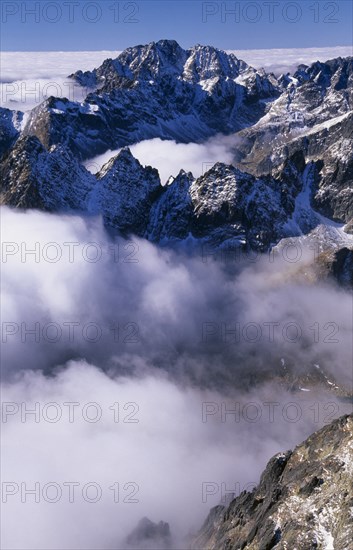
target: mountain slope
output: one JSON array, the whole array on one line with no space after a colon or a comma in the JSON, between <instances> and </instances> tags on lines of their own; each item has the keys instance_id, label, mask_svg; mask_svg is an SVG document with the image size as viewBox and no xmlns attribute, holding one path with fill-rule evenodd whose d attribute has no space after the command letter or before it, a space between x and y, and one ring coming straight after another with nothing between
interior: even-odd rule
<instances>
[{"instance_id":1,"label":"mountain slope","mask_svg":"<svg viewBox=\"0 0 353 550\"><path fill-rule=\"evenodd\" d=\"M250 493L245 491L232 501L228 507L218 506L212 509L201 530L191 546L195 549L216 550L269 550L273 548L277 550L330 550L345 550L352 548L353 534L353 524L352 520L353 502L352 478L353 474L353 415L342 417L315 433L293 450L278 454L271 459L261 477L259 485Z\"/></svg>"},{"instance_id":2,"label":"mountain slope","mask_svg":"<svg viewBox=\"0 0 353 550\"><path fill-rule=\"evenodd\" d=\"M259 176L266 174L276 174L281 171L284 161L297 152L304 152L305 162L320 161L320 174L313 200L316 207L324 215L338 221L347 222L353 217L353 133L353 58L349 57L344 59L340 58L322 63L317 62L310 67L300 66L295 74L282 82L285 89L279 98L273 102L265 116L253 126L239 132L233 161L239 168Z\"/></svg>"},{"instance_id":3,"label":"mountain slope","mask_svg":"<svg viewBox=\"0 0 353 550\"><path fill-rule=\"evenodd\" d=\"M105 225L123 233L133 233L141 236L146 229L152 204L162 191L158 171L150 167L144 167L134 158L129 149L123 149L119 154L108 161L96 175L98 180L94 189L89 198L88 208L91 212L102 214Z\"/></svg>"},{"instance_id":4,"label":"mountain slope","mask_svg":"<svg viewBox=\"0 0 353 550\"><path fill-rule=\"evenodd\" d=\"M6 154L0 167L0 174L3 182L2 202L15 207L61 211L66 209L85 211L91 214L101 214L106 226L121 233L142 236L156 243L185 240L189 236L213 246L236 245L264 251L284 237L295 236L312 229L319 222L308 203L304 213L297 217L295 225L290 221L296 208L296 202L307 179L311 185L315 178L315 164L308 166L297 156L287 162L278 179L268 176L257 178L228 165L217 163L205 174L197 179L183 172L165 187L161 186L158 171L148 166L144 167L134 158L129 149L125 149L108 161L94 177L80 164L65 146L52 146L48 152L35 136L26 136L19 139L13 149Z\"/></svg>"},{"instance_id":5,"label":"mountain slope","mask_svg":"<svg viewBox=\"0 0 353 550\"><path fill-rule=\"evenodd\" d=\"M4 108L0 107L0 156L13 146L13 145L20 135L20 131L21 125L23 118L23 113L19 111L14 111Z\"/></svg>"},{"instance_id":6,"label":"mountain slope","mask_svg":"<svg viewBox=\"0 0 353 550\"><path fill-rule=\"evenodd\" d=\"M1 192L1 203L20 208L36 208L49 211L72 210L85 210L88 196L95 183L95 178L76 160L68 149L62 146L52 146L48 152L35 136L20 137L12 149L5 154L0 164Z\"/></svg>"}]
</instances>

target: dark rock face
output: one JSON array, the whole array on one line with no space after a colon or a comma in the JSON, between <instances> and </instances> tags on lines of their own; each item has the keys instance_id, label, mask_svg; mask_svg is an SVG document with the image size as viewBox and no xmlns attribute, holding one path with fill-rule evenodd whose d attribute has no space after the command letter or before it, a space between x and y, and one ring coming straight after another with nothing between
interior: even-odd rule
<instances>
[{"instance_id":1,"label":"dark rock face","mask_svg":"<svg viewBox=\"0 0 353 550\"><path fill-rule=\"evenodd\" d=\"M301 84L311 81L315 82L316 87L325 90L331 86L338 91L347 89L352 84L353 76L353 58L347 58L347 60L339 58L328 61L324 63L320 62L313 63L310 67L305 65L300 65L294 75Z\"/></svg>"},{"instance_id":2,"label":"dark rock face","mask_svg":"<svg viewBox=\"0 0 353 550\"><path fill-rule=\"evenodd\" d=\"M181 171L177 177L163 189L159 197L154 203L150 212L148 226L144 236L154 242L162 243L165 241L186 239L190 233L192 228L193 208L192 200L190 194L190 189L191 185L194 180L192 174Z\"/></svg>"},{"instance_id":3,"label":"dark rock face","mask_svg":"<svg viewBox=\"0 0 353 550\"><path fill-rule=\"evenodd\" d=\"M189 174L182 172L168 185L162 188L157 170L150 167L144 167L134 158L129 149L125 149L108 161L98 173L94 176L78 163L69 150L62 146L53 146L48 152L35 136L19 138L13 149L5 156L0 169L3 183L2 203L21 208L35 208L53 211L67 209L74 209L102 215L106 226L122 233L143 236L156 243L184 240L189 236L209 242L213 246L219 246L226 242L257 249L266 249L286 232L284 226L294 210L295 198L303 186L302 176L292 161L287 163L281 181L268 176L261 179L242 172L234 167L218 163L205 174L196 180ZM288 178L292 181L289 189Z\"/></svg>"},{"instance_id":4,"label":"dark rock face","mask_svg":"<svg viewBox=\"0 0 353 550\"><path fill-rule=\"evenodd\" d=\"M141 519L136 528L129 535L126 540L127 547L136 550L168 550L171 546L171 537L169 525L168 523L161 521L157 524L146 518Z\"/></svg>"},{"instance_id":5,"label":"dark rock face","mask_svg":"<svg viewBox=\"0 0 353 550\"><path fill-rule=\"evenodd\" d=\"M286 208L281 199L282 195L283 182L270 177L258 178L242 172L231 166L218 163L203 176L194 182L190 191L194 212L193 232L196 237L209 239L211 243L220 244L226 240L236 236L239 244L244 244L254 249L267 249L272 242L276 242L280 234L284 231L283 226L293 210L293 204ZM298 191L293 181L292 189L295 195Z\"/></svg>"},{"instance_id":6,"label":"dark rock face","mask_svg":"<svg viewBox=\"0 0 353 550\"><path fill-rule=\"evenodd\" d=\"M345 550L352 547L353 529L351 518L353 498L352 487L353 459L353 415L342 417L315 433L292 451L278 454L271 459L261 477L259 485L252 493L244 492L232 501L228 507L218 506L212 509L200 532L192 544L192 548L210 550L261 550L299 548L305 550L311 550L315 548L335 548L335 550Z\"/></svg>"},{"instance_id":7,"label":"dark rock face","mask_svg":"<svg viewBox=\"0 0 353 550\"><path fill-rule=\"evenodd\" d=\"M86 158L105 151L112 142L112 135L114 123L113 119L114 113L105 113L97 108L97 105L93 105L88 101L82 104L72 102L65 98L59 98L50 97L31 111L22 131L23 135L35 135L47 149L56 144L64 144L78 158Z\"/></svg>"},{"instance_id":8,"label":"dark rock face","mask_svg":"<svg viewBox=\"0 0 353 550\"><path fill-rule=\"evenodd\" d=\"M307 112L306 117L311 124L315 124L321 119L328 118L332 118L347 112L353 108L353 95L352 91L353 83L353 57L348 57L343 59L339 58L324 62L315 62L309 67L298 67L297 72L293 76L298 79L298 86L294 93L291 88L289 89L290 99L295 108L300 106L305 107ZM316 107L320 107L320 112L319 114Z\"/></svg>"},{"instance_id":9,"label":"dark rock face","mask_svg":"<svg viewBox=\"0 0 353 550\"><path fill-rule=\"evenodd\" d=\"M287 159L299 155L303 157L305 162L316 162L319 170L313 197L313 206L325 216L337 221L348 222L353 216L353 113L349 111L346 115L334 119L328 123L319 123L309 130L296 130L276 138L277 127L273 127L269 124L250 129L244 133L240 132L244 139L240 146L243 153L238 151L235 163L241 170L244 166L250 172L256 175L271 174L276 176L280 174Z\"/></svg>"},{"instance_id":10,"label":"dark rock face","mask_svg":"<svg viewBox=\"0 0 353 550\"><path fill-rule=\"evenodd\" d=\"M318 162L320 167L320 176L317 181L317 188L313 198L313 205L324 215L337 221L348 222L353 216L352 170L353 154L353 57L343 59L339 58L323 63L314 63L311 67L300 66L294 76L285 78L284 90L279 98L272 103L266 115L256 124L239 132L234 161L236 166L258 176L269 174L275 175L282 170L284 162L298 152L303 153L306 162Z\"/></svg>"},{"instance_id":11,"label":"dark rock face","mask_svg":"<svg viewBox=\"0 0 353 550\"><path fill-rule=\"evenodd\" d=\"M143 235L146 229L152 205L162 191L158 171L150 167L142 167L138 160L134 158L129 149L124 149L106 164L97 175L98 181L90 199L89 207L92 211L101 213L107 226L123 233L133 233L137 235Z\"/></svg>"},{"instance_id":12,"label":"dark rock face","mask_svg":"<svg viewBox=\"0 0 353 550\"><path fill-rule=\"evenodd\" d=\"M123 150L106 164L96 176L87 171L64 146L53 146L48 152L35 136L27 136L19 139L13 149L6 154L0 166L0 175L2 182L1 203L24 209L33 208L50 211L76 210L102 215L106 226L122 233L132 233L143 236L146 228L152 204L162 191L157 170L150 167L144 168L132 155L128 149Z\"/></svg>"},{"instance_id":13,"label":"dark rock face","mask_svg":"<svg viewBox=\"0 0 353 550\"><path fill-rule=\"evenodd\" d=\"M4 108L0 108L0 157L8 150L11 148L20 134L20 127L23 117L23 113L18 111L12 111L8 109Z\"/></svg>"},{"instance_id":14,"label":"dark rock face","mask_svg":"<svg viewBox=\"0 0 353 550\"><path fill-rule=\"evenodd\" d=\"M85 210L88 196L92 189L96 179L83 167L78 162L66 148L61 146L55 147L47 151L35 136L19 138L13 149L4 155L0 168L0 177L2 182L1 203L20 208L34 208L51 211L70 210Z\"/></svg>"},{"instance_id":15,"label":"dark rock face","mask_svg":"<svg viewBox=\"0 0 353 550\"><path fill-rule=\"evenodd\" d=\"M334 259L331 265L331 273L333 276L341 285L353 288L353 250L345 247L336 252L334 255Z\"/></svg>"},{"instance_id":16,"label":"dark rock face","mask_svg":"<svg viewBox=\"0 0 353 550\"><path fill-rule=\"evenodd\" d=\"M170 185L166 186L152 208L148 226L145 237L155 242L183 240L190 236L213 247L222 247L226 246L241 247L258 250L265 250L285 236L297 236L313 228L318 221L312 211L309 203L305 205L307 217L300 211L296 213L296 199L307 184L311 185L315 178L315 165L306 165L302 158L294 157L285 163L284 167L278 178L267 176L259 178L228 165L217 163L205 174L196 179L182 171Z\"/></svg>"}]
</instances>

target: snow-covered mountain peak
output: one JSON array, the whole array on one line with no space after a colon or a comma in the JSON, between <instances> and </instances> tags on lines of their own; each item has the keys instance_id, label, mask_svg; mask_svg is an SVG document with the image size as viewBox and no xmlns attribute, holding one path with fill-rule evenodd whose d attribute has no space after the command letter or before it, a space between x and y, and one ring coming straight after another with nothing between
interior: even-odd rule
<instances>
[{"instance_id":1,"label":"snow-covered mountain peak","mask_svg":"<svg viewBox=\"0 0 353 550\"><path fill-rule=\"evenodd\" d=\"M129 68L134 77L144 80L152 78L160 77L167 73L176 73L180 74L187 55L185 51L179 45L175 40L161 40L157 42L152 42L146 45L141 45L124 50L117 59L122 66Z\"/></svg>"},{"instance_id":2,"label":"snow-covered mountain peak","mask_svg":"<svg viewBox=\"0 0 353 550\"><path fill-rule=\"evenodd\" d=\"M181 47L176 41L163 39L149 44L127 48L115 60L109 59L105 60L101 66L93 71L82 72L78 71L70 76L82 84L88 86L105 87L107 79L116 79L116 85L123 85L119 77L132 80L148 81L168 76L178 77L187 81L195 83L217 77L234 79L242 72L250 68L245 62L238 59L233 54L229 54L212 46L199 44L186 50Z\"/></svg>"},{"instance_id":3,"label":"snow-covered mountain peak","mask_svg":"<svg viewBox=\"0 0 353 550\"><path fill-rule=\"evenodd\" d=\"M118 172L123 169L128 170L135 171L141 169L142 167L139 161L132 154L130 148L125 147L116 155L111 158L105 163L97 174L98 179L100 179L106 175L109 171L112 174Z\"/></svg>"},{"instance_id":4,"label":"snow-covered mountain peak","mask_svg":"<svg viewBox=\"0 0 353 550\"><path fill-rule=\"evenodd\" d=\"M241 72L246 70L248 66L245 62L237 59L233 54L229 54L216 48L208 46L197 45L187 51L188 56L184 66L183 77L190 80L197 81L211 79L217 77L235 79Z\"/></svg>"}]
</instances>

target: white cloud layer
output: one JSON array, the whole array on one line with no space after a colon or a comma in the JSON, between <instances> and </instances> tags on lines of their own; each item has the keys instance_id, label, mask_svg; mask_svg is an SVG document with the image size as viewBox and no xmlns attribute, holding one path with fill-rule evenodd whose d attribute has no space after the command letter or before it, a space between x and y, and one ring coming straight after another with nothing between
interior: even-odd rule
<instances>
[{"instance_id":1,"label":"white cloud layer","mask_svg":"<svg viewBox=\"0 0 353 550\"><path fill-rule=\"evenodd\" d=\"M201 144L192 143L188 144L177 143L172 140L162 140L158 138L142 141L129 147L132 153L139 161L143 165L149 165L158 169L162 184L166 183L170 176L176 177L182 168L187 172L191 171L195 179L207 171L217 162L232 163L233 155L232 150L235 140L234 136L224 136L218 135ZM103 154L93 158L84 162L84 164L92 173L96 173L111 157L116 155L121 149L113 150L109 150Z\"/></svg>"},{"instance_id":2,"label":"white cloud layer","mask_svg":"<svg viewBox=\"0 0 353 550\"><path fill-rule=\"evenodd\" d=\"M11 82L16 80L51 79L58 77L64 78L79 69L84 70L91 70L97 67L107 58L115 58L119 55L120 51L106 51L87 51L65 52L56 51L42 52L10 52L2 51L0 55L1 67L1 82Z\"/></svg>"},{"instance_id":3,"label":"white cloud layer","mask_svg":"<svg viewBox=\"0 0 353 550\"><path fill-rule=\"evenodd\" d=\"M0 78L0 106L15 110L28 111L52 95L56 97L66 97L73 101L81 101L86 97L88 90L77 85L66 77L78 69L85 70L91 70L98 66L106 59L110 57L116 58L119 51L105 51L82 52L0 52L1 73Z\"/></svg>"},{"instance_id":4,"label":"white cloud layer","mask_svg":"<svg viewBox=\"0 0 353 550\"><path fill-rule=\"evenodd\" d=\"M173 538L173 548L180 550L188 548L187 536L200 528L211 506L218 504L226 490L239 494L244 488L253 489L268 459L274 454L292 447L320 426L328 415L324 408L327 404L324 396L304 394L294 402L303 415L297 423L288 421L297 412L287 404L293 401L293 397L277 391L275 398L270 388L261 392L252 392L245 396L234 393L230 399L214 392L179 387L161 376L148 376L141 378L109 377L97 368L82 361L69 364L54 377L46 378L41 373L29 372L14 384L2 386L3 402L20 403L33 410L36 402L39 413L37 421L31 413L21 419L21 413L10 415L2 426L2 484L12 481L18 485L19 491L2 504L2 547L9 550L92 549L125 549L125 538L143 516L157 521L169 521ZM202 422L202 411L206 404L226 404L229 411L239 403L243 412L237 424L230 413L222 423L220 414L204 416L207 421ZM89 482L98 485L101 490L101 498L96 502L86 502L96 496L97 489L91 489L84 497L83 488ZM245 420L255 414L249 403L255 403L264 417L256 422ZM270 423L269 408L263 403L276 402L274 421ZM83 414L87 403L96 403L87 413L91 420L103 416L96 422L89 422ZM39 502L35 503L33 494L25 496L25 489L33 490L37 482ZM311 411L314 401L319 404L320 419L316 421ZM69 502L68 482L76 484L73 502ZM68 403L75 404L73 422L69 422ZM55 423L48 420L57 418L59 410L62 416ZM44 489L47 484L55 484L48 492ZM119 416L113 417L119 403ZM57 502L46 502L57 497Z\"/></svg>"},{"instance_id":5,"label":"white cloud layer","mask_svg":"<svg viewBox=\"0 0 353 550\"><path fill-rule=\"evenodd\" d=\"M2 505L1 547L26 550L89 550L127 548L125 538L143 516L170 522L174 549L189 548L185 537L199 528L210 507L221 501L221 483L237 492L255 483L271 455L292 447L326 422L350 409L350 404L322 391L287 391L272 380L259 384L265 372L291 365L298 375L314 363L342 383L351 383L351 299L347 292L327 284L302 285L292 278L305 267L306 255L300 263L269 261L265 256L238 272L239 264L225 270L221 263L160 249L142 240L109 239L99 219L14 211L3 207L1 213L3 248L1 312L2 324L2 401L10 415L2 423L2 490L13 492ZM222 323L234 332L235 323L240 324L242 337L237 342L219 337L218 330ZM303 335L295 342L291 330L284 339L283 328L287 322L297 323ZM243 329L255 323L263 329L261 338L254 343L251 329L246 339ZM205 322L218 331L216 339L203 339ZM204 482L213 484L214 494L202 502ZM274 341L265 328L265 323L278 323ZM39 418L21 415L25 407L32 410L37 407ZM68 483L77 483L72 503L69 499ZM37 482L39 502L24 491L34 489ZM97 502L86 502L97 495L97 483L103 494ZM114 502L113 486L119 485L119 502ZM87 482L96 484L87 494L82 492ZM89 325L102 329L100 338L95 330L82 330ZM230 411L239 408L238 422ZM201 417L207 401L209 416ZM119 403L118 423L113 421ZM70 423L69 405L75 412ZM151 548L144 540L141 548Z\"/></svg>"},{"instance_id":6,"label":"white cloud layer","mask_svg":"<svg viewBox=\"0 0 353 550\"><path fill-rule=\"evenodd\" d=\"M322 360L326 368L342 382L347 381L351 373L351 350L349 346L352 324L350 304L346 291L322 284L310 285L293 283L293 277L313 261L313 252L302 251L302 260L296 262L284 261L285 255L273 261L265 255L245 265L238 259L225 270L222 262L212 261L214 251L205 249L203 258L161 249L144 240L111 240L106 234L99 218L51 215L32 211L23 213L3 207L1 211L3 250L1 311L3 321L31 327L57 322L62 336L52 343L49 336L37 343L32 334L22 343L20 330L9 337L2 357L7 366L2 375L10 376L23 363L25 367L44 369L67 360L66 354L69 347L69 358L78 356L120 372L123 363L140 358L138 364L157 365L162 361L174 377L218 386L221 379L231 376L236 386L243 381L233 376L233 369L262 371L269 367L268 360L287 356L298 371ZM201 341L203 323L209 322L233 324L260 323L263 330L261 338L252 344L243 338L234 345L225 345L221 337L208 341L208 345ZM280 335L285 322L292 320L298 322L303 333L294 346ZM138 329L138 338L128 345L120 340L130 332L127 328L116 340L111 327L134 322ZM81 327L90 322L98 323L103 333L93 346L88 346ZM324 338L331 329L324 324L333 322L339 327L339 345L328 344ZM263 324L272 321L280 322L276 342L270 342ZM78 332L71 342L66 322L78 322ZM324 333L316 339L311 326L318 322ZM213 370L223 375L219 380Z\"/></svg>"},{"instance_id":7,"label":"white cloud layer","mask_svg":"<svg viewBox=\"0 0 353 550\"><path fill-rule=\"evenodd\" d=\"M293 73L299 64L305 64L309 65L317 60L323 62L338 57L345 57L353 55L353 46L337 46L335 47L296 48L285 49L253 50L231 50L237 57L245 61L256 68L264 67L267 72L273 72L277 75L289 72Z\"/></svg>"}]
</instances>

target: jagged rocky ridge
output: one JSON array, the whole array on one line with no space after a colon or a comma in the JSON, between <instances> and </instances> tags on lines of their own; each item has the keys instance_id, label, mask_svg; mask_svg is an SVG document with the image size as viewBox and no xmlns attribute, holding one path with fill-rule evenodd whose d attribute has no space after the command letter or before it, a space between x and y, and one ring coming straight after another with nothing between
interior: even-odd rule
<instances>
[{"instance_id":1,"label":"jagged rocky ridge","mask_svg":"<svg viewBox=\"0 0 353 550\"><path fill-rule=\"evenodd\" d=\"M219 505L212 509L203 526L191 545L192 549L215 550L300 550L326 549L345 550L352 548L353 534L352 512L353 508L353 490L352 486L353 466L353 414L341 417L312 435L293 450L277 454L269 462L261 477L259 484L251 493L245 491L231 501L228 506Z\"/></svg>"},{"instance_id":2,"label":"jagged rocky ridge","mask_svg":"<svg viewBox=\"0 0 353 550\"><path fill-rule=\"evenodd\" d=\"M191 173L182 172L166 186L162 187L157 170L148 166L144 167L134 158L129 149L125 149L107 162L97 174L93 175L85 169L65 146L53 146L47 151L36 136L20 137L14 147L4 157L0 167L0 174L2 181L2 203L21 208L37 208L50 211L77 210L102 215L107 227L125 234L134 234L158 243L195 239L213 246L244 246L253 249L266 250L284 237L296 236L313 228L321 221L308 204L303 206L304 211L297 212L297 200L301 193L306 193L305 188L315 182L318 167L313 163L306 165L301 154L297 154L287 161L278 179L271 176L256 177L241 171L233 166L217 163L205 174L195 180Z\"/></svg>"},{"instance_id":3,"label":"jagged rocky ridge","mask_svg":"<svg viewBox=\"0 0 353 550\"><path fill-rule=\"evenodd\" d=\"M298 67L297 73L279 78L254 69L234 56L208 46L198 46L185 51L174 41L162 40L158 42L126 49L116 60L107 60L97 69L86 73L76 72L71 78L93 90L81 104L64 99L50 98L24 116L19 112L2 109L0 121L2 203L24 208L40 208L51 211L70 209L102 214L106 226L126 234L131 233L162 243L195 239L218 247L235 246L266 250L283 239L308 235L325 243L328 230L332 240L344 236L338 247L351 246L350 238L332 221L350 231L353 212L352 57ZM79 164L80 160L111 148L156 136L181 141L200 141L217 132L235 133L233 167L219 163L198 179L183 171L165 187L161 185L157 172L151 168L144 168L126 149L113 158L94 177Z\"/></svg>"},{"instance_id":4,"label":"jagged rocky ridge","mask_svg":"<svg viewBox=\"0 0 353 550\"><path fill-rule=\"evenodd\" d=\"M241 171L233 166L217 163L208 172L196 179L189 173L182 171L165 186L161 185L157 170L149 166L143 167L127 148L108 161L95 176L81 165L66 146L52 146L48 152L36 137L28 136L19 138L16 144L3 158L0 168L2 184L1 203L20 208L36 208L48 211L79 211L95 215L101 214L107 229L126 235L136 235L160 244L169 244L186 241L193 246L209 246L215 249L227 249L268 250L282 240L308 234L314 237L326 220L310 205L310 193L318 178L319 169L316 162L305 165L303 153L297 152L287 161L278 177L267 175L259 177ZM323 239L330 249L337 248L334 240ZM334 258L327 257L326 265L331 265Z\"/></svg>"},{"instance_id":5,"label":"jagged rocky ridge","mask_svg":"<svg viewBox=\"0 0 353 550\"><path fill-rule=\"evenodd\" d=\"M97 69L83 74L81 70L70 76L80 84L94 89L82 103L51 97L31 111L23 127L23 135L36 135L46 147L59 143L67 145L79 158L83 159L104 151L135 143L141 140L157 137L185 142L199 142L218 132L231 133L258 121L265 112L266 104L264 100L277 98L280 92L275 77L254 69L233 56L209 46L198 46L184 51L174 40L162 40L147 45L128 48L115 60L108 59ZM241 77L241 84L236 80Z\"/></svg>"},{"instance_id":6,"label":"jagged rocky ridge","mask_svg":"<svg viewBox=\"0 0 353 550\"><path fill-rule=\"evenodd\" d=\"M280 97L272 102L266 115L254 125L239 132L234 161L237 165L256 175L275 174L281 171L285 161L298 151L304 154L306 162L315 161L320 168L319 176L313 196L313 204L326 216L339 221L349 221L353 216L352 180L353 174L353 57L330 60L325 63L316 62L310 67L301 65L293 76L283 77L280 81L285 88Z\"/></svg>"}]
</instances>

